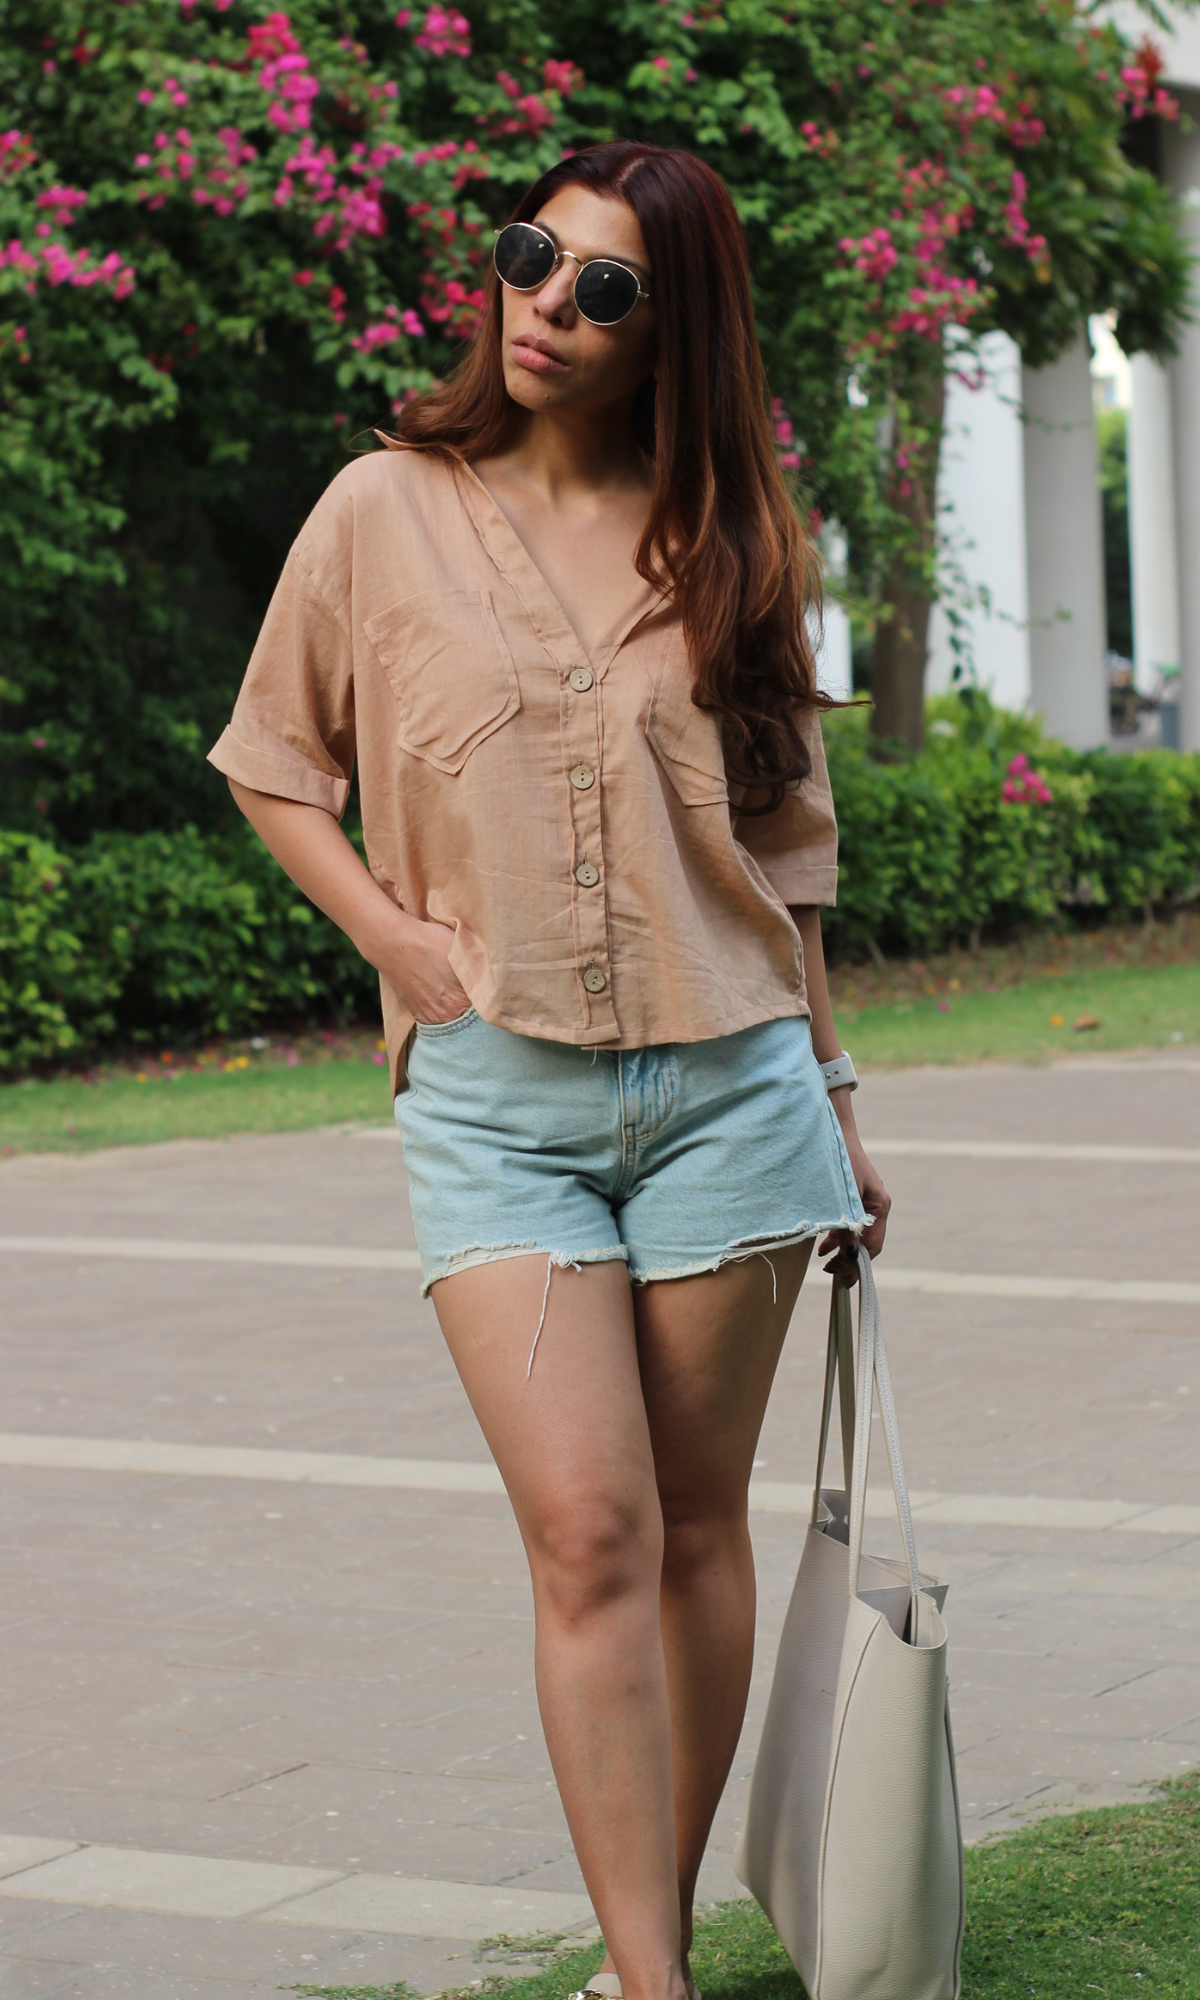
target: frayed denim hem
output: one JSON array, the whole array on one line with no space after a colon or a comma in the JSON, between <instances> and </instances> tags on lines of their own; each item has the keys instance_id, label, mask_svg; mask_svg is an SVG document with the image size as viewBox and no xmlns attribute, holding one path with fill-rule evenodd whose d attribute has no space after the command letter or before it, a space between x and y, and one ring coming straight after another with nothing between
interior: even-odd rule
<instances>
[{"instance_id":1,"label":"frayed denim hem","mask_svg":"<svg viewBox=\"0 0 1200 2000\"><path fill-rule=\"evenodd\" d=\"M630 1270L631 1283L640 1285L711 1273L732 1262L743 1262L759 1256L769 1259L770 1253L822 1236L832 1231L848 1231L859 1237L874 1218L864 1215L800 1226L794 1231L762 1238L745 1239L713 1256L679 1265Z\"/></svg>"},{"instance_id":2,"label":"frayed denim hem","mask_svg":"<svg viewBox=\"0 0 1200 2000\"><path fill-rule=\"evenodd\" d=\"M421 1297L427 1298L434 1283L465 1270L486 1264L524 1256L548 1257L551 1265L562 1269L577 1268L583 1264L615 1260L628 1261L628 1249L620 1244L576 1252L562 1251L548 1251L545 1246L536 1242L478 1246L465 1251L453 1253L422 1280Z\"/></svg>"}]
</instances>

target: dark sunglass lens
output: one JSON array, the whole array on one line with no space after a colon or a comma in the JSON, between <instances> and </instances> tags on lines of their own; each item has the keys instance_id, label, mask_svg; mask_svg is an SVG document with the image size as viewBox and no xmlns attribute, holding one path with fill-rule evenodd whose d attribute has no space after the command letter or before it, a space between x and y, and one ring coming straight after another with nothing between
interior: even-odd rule
<instances>
[{"instance_id":1,"label":"dark sunglass lens","mask_svg":"<svg viewBox=\"0 0 1200 2000\"><path fill-rule=\"evenodd\" d=\"M514 289L531 289L545 282L552 272L555 264L555 251L548 238L540 231L528 225L519 223L506 226L497 236L494 254L495 267L502 281Z\"/></svg>"},{"instance_id":2,"label":"dark sunglass lens","mask_svg":"<svg viewBox=\"0 0 1200 2000\"><path fill-rule=\"evenodd\" d=\"M630 313L637 301L639 293L638 280L628 268L606 260L593 260L582 267L575 285L575 302L582 315L594 324L609 325L617 323Z\"/></svg>"}]
</instances>

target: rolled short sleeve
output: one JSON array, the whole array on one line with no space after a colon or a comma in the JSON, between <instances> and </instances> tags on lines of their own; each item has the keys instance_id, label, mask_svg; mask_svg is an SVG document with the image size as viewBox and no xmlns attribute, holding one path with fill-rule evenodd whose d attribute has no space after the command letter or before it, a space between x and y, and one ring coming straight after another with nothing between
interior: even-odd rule
<instances>
[{"instance_id":1,"label":"rolled short sleeve","mask_svg":"<svg viewBox=\"0 0 1200 2000\"><path fill-rule=\"evenodd\" d=\"M208 759L222 773L251 789L320 807L340 818L346 806L355 757L353 648L347 630L314 581L298 548L293 548L273 596L229 723Z\"/></svg>"},{"instance_id":2,"label":"rolled short sleeve","mask_svg":"<svg viewBox=\"0 0 1200 2000\"><path fill-rule=\"evenodd\" d=\"M741 815L735 822L735 837L749 853L778 895L787 905L835 904L837 887L837 827L818 710L807 709L802 729L812 762L811 775L793 791L789 791L775 812L761 816Z\"/></svg>"}]
</instances>

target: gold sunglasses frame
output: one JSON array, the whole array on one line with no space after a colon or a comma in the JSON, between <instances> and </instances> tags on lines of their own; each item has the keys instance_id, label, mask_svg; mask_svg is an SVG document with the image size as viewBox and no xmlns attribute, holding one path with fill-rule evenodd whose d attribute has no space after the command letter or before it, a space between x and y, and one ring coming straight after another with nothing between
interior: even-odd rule
<instances>
[{"instance_id":1,"label":"gold sunglasses frame","mask_svg":"<svg viewBox=\"0 0 1200 2000\"><path fill-rule=\"evenodd\" d=\"M502 285L526 296L541 289L560 269L565 259L569 258L579 266L571 294L576 309L589 324L605 328L619 325L629 318L639 302L650 299L651 294L643 287L636 271L622 260L612 257L581 259L577 254L556 244L550 234L539 225L527 222L508 224L494 231L493 266ZM495 260L495 245L505 229L512 227L529 228L547 243L554 253L554 262L550 271L534 285L524 287L511 284L500 272ZM582 273L592 263L609 264L625 272L634 280L636 295L628 310L615 320L595 321L580 306L574 293Z\"/></svg>"}]
</instances>

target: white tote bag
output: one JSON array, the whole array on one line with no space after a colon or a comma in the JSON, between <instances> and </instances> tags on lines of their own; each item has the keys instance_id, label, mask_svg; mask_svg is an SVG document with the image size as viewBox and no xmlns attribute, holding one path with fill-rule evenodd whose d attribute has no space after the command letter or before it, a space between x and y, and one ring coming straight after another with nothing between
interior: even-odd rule
<instances>
[{"instance_id":1,"label":"white tote bag","mask_svg":"<svg viewBox=\"0 0 1200 2000\"><path fill-rule=\"evenodd\" d=\"M964 1908L961 1831L948 1702L943 1586L920 1574L871 1259L860 1249L858 1378L855 1396L849 1295L835 1279L812 1517L783 1631L735 1864L738 1875L766 1911L814 2000L957 2000ZM876 1387L906 1553L902 1562L862 1554L873 1394ZM821 1488L836 1377L839 1386L845 1490Z\"/></svg>"}]
</instances>

